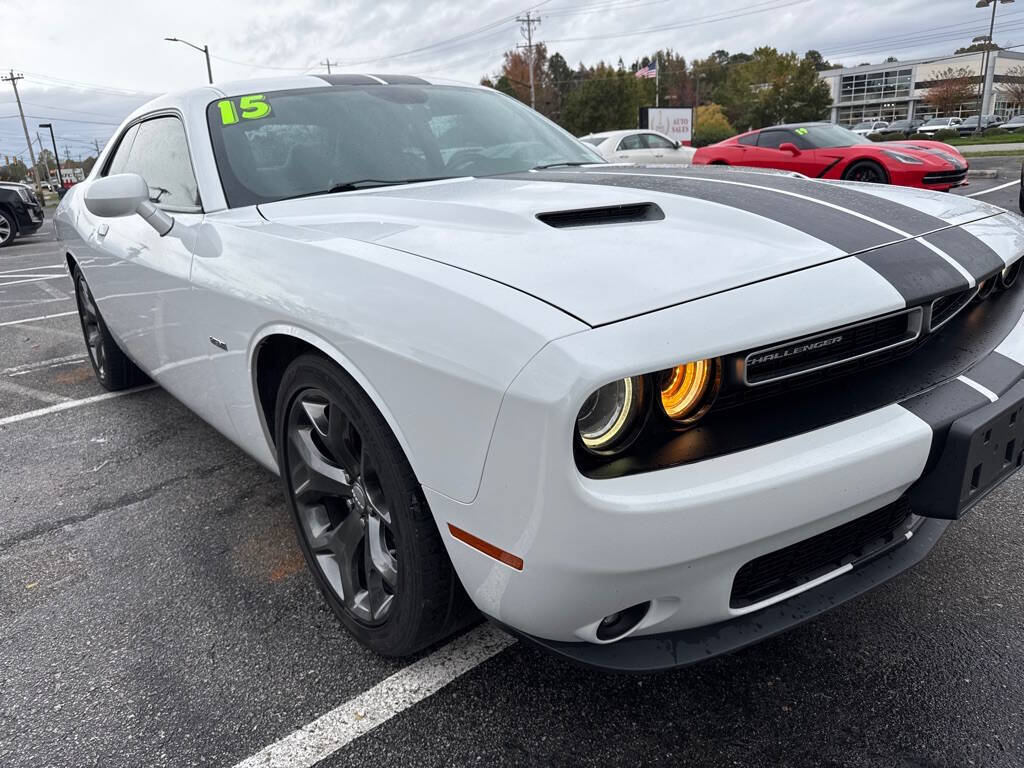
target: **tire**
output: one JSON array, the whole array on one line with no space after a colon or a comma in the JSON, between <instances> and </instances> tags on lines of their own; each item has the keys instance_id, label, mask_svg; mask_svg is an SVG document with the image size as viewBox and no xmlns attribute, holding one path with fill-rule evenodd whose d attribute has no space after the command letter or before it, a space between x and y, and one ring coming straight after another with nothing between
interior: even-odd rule
<instances>
[{"instance_id":1,"label":"tire","mask_svg":"<svg viewBox=\"0 0 1024 768\"><path fill-rule=\"evenodd\" d=\"M888 184L889 180L888 176L884 168L876 162L868 160L862 160L854 163L846 169L843 175L843 180L870 183Z\"/></svg>"},{"instance_id":2,"label":"tire","mask_svg":"<svg viewBox=\"0 0 1024 768\"><path fill-rule=\"evenodd\" d=\"M16 223L13 217L4 210L0 210L0 248L6 247L12 244L17 237L18 231Z\"/></svg>"},{"instance_id":3,"label":"tire","mask_svg":"<svg viewBox=\"0 0 1024 768\"><path fill-rule=\"evenodd\" d=\"M131 388L147 382L148 378L124 353L113 339L100 313L86 281L80 269L76 266L73 271L77 307L84 339L90 361L97 379L104 388L110 391L117 391Z\"/></svg>"},{"instance_id":4,"label":"tire","mask_svg":"<svg viewBox=\"0 0 1024 768\"><path fill-rule=\"evenodd\" d=\"M384 656L407 656L454 632L473 618L473 610L453 568L418 481L391 430L370 399L349 375L325 358L312 354L298 357L284 372L276 403L275 434L281 478L296 527L298 541L315 580L332 611L359 642Z\"/></svg>"}]
</instances>

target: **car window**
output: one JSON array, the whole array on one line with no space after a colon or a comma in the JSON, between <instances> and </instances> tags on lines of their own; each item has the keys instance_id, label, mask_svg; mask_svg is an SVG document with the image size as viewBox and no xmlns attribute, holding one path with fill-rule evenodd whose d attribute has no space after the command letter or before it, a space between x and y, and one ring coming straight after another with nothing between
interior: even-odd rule
<instances>
[{"instance_id":1,"label":"car window","mask_svg":"<svg viewBox=\"0 0 1024 768\"><path fill-rule=\"evenodd\" d=\"M738 143L745 145L757 145L758 134L748 134L741 136L737 139Z\"/></svg>"},{"instance_id":2,"label":"car window","mask_svg":"<svg viewBox=\"0 0 1024 768\"><path fill-rule=\"evenodd\" d=\"M621 140L617 150L621 151L636 150L643 149L642 139L640 134L633 134L625 137Z\"/></svg>"},{"instance_id":3,"label":"car window","mask_svg":"<svg viewBox=\"0 0 1024 768\"><path fill-rule=\"evenodd\" d=\"M128 160L132 145L139 129L139 124L135 124L124 134L117 146L104 174L109 175L123 173Z\"/></svg>"},{"instance_id":4,"label":"car window","mask_svg":"<svg viewBox=\"0 0 1024 768\"><path fill-rule=\"evenodd\" d=\"M795 136L789 131L782 131L776 130L774 131L762 131L758 136L757 144L759 147L774 148L778 148L781 144L789 142L794 143Z\"/></svg>"},{"instance_id":5,"label":"car window","mask_svg":"<svg viewBox=\"0 0 1024 768\"><path fill-rule=\"evenodd\" d=\"M183 126L177 117L168 116L151 119L140 123L126 160L117 172L136 173L146 181L149 187L151 201L168 211L193 212L201 210L197 185L192 168Z\"/></svg>"},{"instance_id":6,"label":"car window","mask_svg":"<svg viewBox=\"0 0 1024 768\"><path fill-rule=\"evenodd\" d=\"M673 149L676 147L673 143L662 137L654 134L644 134L643 138L645 139L647 148L652 149Z\"/></svg>"}]
</instances>

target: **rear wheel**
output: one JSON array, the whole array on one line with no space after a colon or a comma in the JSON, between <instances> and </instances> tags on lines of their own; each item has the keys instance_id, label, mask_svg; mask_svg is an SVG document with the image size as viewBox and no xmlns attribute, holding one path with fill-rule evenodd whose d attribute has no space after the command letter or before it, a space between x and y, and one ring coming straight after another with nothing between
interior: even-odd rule
<instances>
[{"instance_id":1,"label":"rear wheel","mask_svg":"<svg viewBox=\"0 0 1024 768\"><path fill-rule=\"evenodd\" d=\"M17 229L16 224L10 214L3 210L0 210L0 248L8 246L15 240L17 233Z\"/></svg>"},{"instance_id":2,"label":"rear wheel","mask_svg":"<svg viewBox=\"0 0 1024 768\"><path fill-rule=\"evenodd\" d=\"M843 176L843 180L854 181L868 183L888 184L889 180L884 168L875 162L868 160L863 160L854 163L847 169Z\"/></svg>"},{"instance_id":3,"label":"rear wheel","mask_svg":"<svg viewBox=\"0 0 1024 768\"><path fill-rule=\"evenodd\" d=\"M471 617L469 602L455 574L419 484L389 427L363 390L340 368L316 354L299 357L285 372L277 400L275 428L281 478L293 512L299 543L316 581L333 612L360 642L383 655L406 656L454 631Z\"/></svg>"},{"instance_id":4,"label":"rear wheel","mask_svg":"<svg viewBox=\"0 0 1024 768\"><path fill-rule=\"evenodd\" d=\"M83 334L90 360L97 379L103 387L111 391L116 391L130 388L148 381L147 377L123 352L111 336L105 324L83 274L76 266L73 272L77 305Z\"/></svg>"}]
</instances>

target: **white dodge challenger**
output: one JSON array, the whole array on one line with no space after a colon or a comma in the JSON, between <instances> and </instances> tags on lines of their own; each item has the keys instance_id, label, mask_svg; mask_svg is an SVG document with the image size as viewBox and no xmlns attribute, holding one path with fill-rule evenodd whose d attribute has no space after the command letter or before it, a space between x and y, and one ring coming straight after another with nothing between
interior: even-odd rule
<instances>
[{"instance_id":1,"label":"white dodge challenger","mask_svg":"<svg viewBox=\"0 0 1024 768\"><path fill-rule=\"evenodd\" d=\"M461 627L477 612L569 659L618 670L660 670L736 649L804 621L889 579L923 558L947 527L1020 467L1024 456L1024 289L1016 285L1024 250L1024 219L986 204L946 194L722 168L673 169L607 165L588 147L529 109L495 91L401 76L331 75L220 84L162 97L142 107L119 128L88 178L65 196L56 215L92 364L103 387L120 390L151 378L282 479L308 565L332 610L360 641L386 655L409 654Z\"/></svg>"}]
</instances>

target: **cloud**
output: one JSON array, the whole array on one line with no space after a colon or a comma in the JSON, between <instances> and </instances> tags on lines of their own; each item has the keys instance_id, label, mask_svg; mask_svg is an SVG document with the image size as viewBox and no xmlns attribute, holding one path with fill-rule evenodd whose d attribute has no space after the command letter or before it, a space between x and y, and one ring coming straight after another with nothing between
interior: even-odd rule
<instances>
[{"instance_id":1,"label":"cloud","mask_svg":"<svg viewBox=\"0 0 1024 768\"><path fill-rule=\"evenodd\" d=\"M202 54L182 44L162 41L170 35L211 46L215 80L231 80L324 70L317 63L327 58L341 62L340 71L423 73L474 82L499 68L503 52L522 41L514 18L530 0L347 0L293 0L287 3L267 0L177 0L173 3L140 3L135 0L14 0L4 16L20 20L16 31L7 26L0 34L0 66L26 73L20 84L32 132L40 117L52 121L73 155L110 136L115 124L151 94L202 85L207 77ZM962 0L686 0L537 0L535 5L542 20L536 36L574 66L579 62L631 60L668 46L692 60L718 49L744 52L762 44L802 52L814 48L841 62L881 61L890 54L903 59L947 53L987 30L987 13ZM9 84L0 82L0 155L26 150ZM1003 44L1024 43L1024 9L1000 5L996 39ZM765 12L738 15L767 7Z\"/></svg>"}]
</instances>

